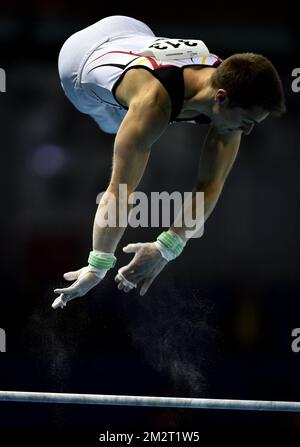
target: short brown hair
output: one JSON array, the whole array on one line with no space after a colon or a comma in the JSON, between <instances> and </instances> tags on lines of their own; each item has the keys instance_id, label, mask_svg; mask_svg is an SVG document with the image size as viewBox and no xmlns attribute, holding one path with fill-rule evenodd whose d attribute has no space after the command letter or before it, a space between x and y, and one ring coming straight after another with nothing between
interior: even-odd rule
<instances>
[{"instance_id":1,"label":"short brown hair","mask_svg":"<svg viewBox=\"0 0 300 447\"><path fill-rule=\"evenodd\" d=\"M239 54L235 54L225 59L212 75L211 84L213 88L223 88L228 92L229 102L229 106L234 107L251 108L255 106L259 107L275 115L281 115L285 110L285 102L282 83L277 71L272 63L265 57L259 54L251 53L243 53Z\"/></svg>"}]
</instances>

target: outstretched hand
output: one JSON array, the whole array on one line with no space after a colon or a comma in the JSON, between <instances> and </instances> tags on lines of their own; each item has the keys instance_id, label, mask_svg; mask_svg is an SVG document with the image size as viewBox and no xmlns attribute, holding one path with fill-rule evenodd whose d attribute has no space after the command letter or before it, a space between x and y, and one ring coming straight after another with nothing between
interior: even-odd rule
<instances>
[{"instance_id":1,"label":"outstretched hand","mask_svg":"<svg viewBox=\"0 0 300 447\"><path fill-rule=\"evenodd\" d=\"M129 244L122 249L126 253L134 253L134 257L129 264L119 269L115 279L118 284L118 289L127 292L140 285L140 295L143 296L147 291L154 280L168 262L167 260L163 258L160 252L156 247L154 243L151 243L135 243Z\"/></svg>"},{"instance_id":2,"label":"outstretched hand","mask_svg":"<svg viewBox=\"0 0 300 447\"><path fill-rule=\"evenodd\" d=\"M134 257L129 264L119 269L115 279L118 284L118 289L127 292L136 287L140 286L140 295L144 295L147 291L154 280L169 261L163 258L155 243L151 243L137 243L129 244L122 249L126 253L134 253ZM53 292L60 295L52 302L52 309L63 308L66 306L67 302L75 298L84 296L91 289L101 282L108 270L102 270L92 271L89 265L76 271L67 272L63 276L68 281L75 281L68 287L55 289Z\"/></svg>"},{"instance_id":3,"label":"outstretched hand","mask_svg":"<svg viewBox=\"0 0 300 447\"><path fill-rule=\"evenodd\" d=\"M64 288L59 288L54 290L54 293L60 294L54 301L52 304L52 309L62 308L66 306L67 302L75 298L83 296L91 289L97 285L101 281L105 275L107 270L103 270L103 275L90 271L89 267L87 266L76 271L72 271L64 274L64 278L68 281L75 281L71 286Z\"/></svg>"}]
</instances>

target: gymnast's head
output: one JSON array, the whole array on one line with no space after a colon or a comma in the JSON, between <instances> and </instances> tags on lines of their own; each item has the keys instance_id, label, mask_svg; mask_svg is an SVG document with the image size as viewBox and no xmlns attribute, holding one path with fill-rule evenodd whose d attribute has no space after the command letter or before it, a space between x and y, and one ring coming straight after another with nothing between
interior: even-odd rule
<instances>
[{"instance_id":1,"label":"gymnast's head","mask_svg":"<svg viewBox=\"0 0 300 447\"><path fill-rule=\"evenodd\" d=\"M277 71L273 64L265 57L259 54L251 53L242 53L240 54L235 54L224 60L220 66L213 73L210 81L214 96L212 111L212 117L214 122L221 132L241 131L247 135L251 132L255 124L261 123L269 114L280 116L285 110L285 102L282 84L281 80Z\"/></svg>"}]
</instances>

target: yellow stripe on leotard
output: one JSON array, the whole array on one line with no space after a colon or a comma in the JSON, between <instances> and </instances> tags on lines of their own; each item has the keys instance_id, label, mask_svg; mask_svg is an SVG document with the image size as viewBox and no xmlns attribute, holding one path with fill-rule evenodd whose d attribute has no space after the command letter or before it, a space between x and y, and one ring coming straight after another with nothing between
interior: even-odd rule
<instances>
[{"instance_id":1,"label":"yellow stripe on leotard","mask_svg":"<svg viewBox=\"0 0 300 447\"><path fill-rule=\"evenodd\" d=\"M143 58L138 62L134 65L137 65L144 63L142 62L148 61L148 58L145 57Z\"/></svg>"}]
</instances>

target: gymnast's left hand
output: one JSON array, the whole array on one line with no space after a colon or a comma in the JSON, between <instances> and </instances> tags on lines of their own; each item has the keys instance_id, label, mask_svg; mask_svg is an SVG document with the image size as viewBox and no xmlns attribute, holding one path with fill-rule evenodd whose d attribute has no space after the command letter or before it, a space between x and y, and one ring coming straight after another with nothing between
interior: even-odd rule
<instances>
[{"instance_id":1,"label":"gymnast's left hand","mask_svg":"<svg viewBox=\"0 0 300 447\"><path fill-rule=\"evenodd\" d=\"M104 277L107 271L108 270L97 270L97 272L91 271L90 266L86 266L76 271L72 271L64 274L64 278L68 281L75 281L71 286L64 288L55 289L53 293L58 293L59 295L52 304L52 309L62 308L66 306L67 302L75 298L84 296L87 292L97 285Z\"/></svg>"},{"instance_id":2,"label":"gymnast's left hand","mask_svg":"<svg viewBox=\"0 0 300 447\"><path fill-rule=\"evenodd\" d=\"M140 286L140 295L143 296L147 291L154 280L169 261L163 258L160 252L155 245L155 243L151 243L130 243L122 249L126 253L134 253L134 257L129 264L119 269L115 279L118 284L118 289L127 292Z\"/></svg>"}]
</instances>

